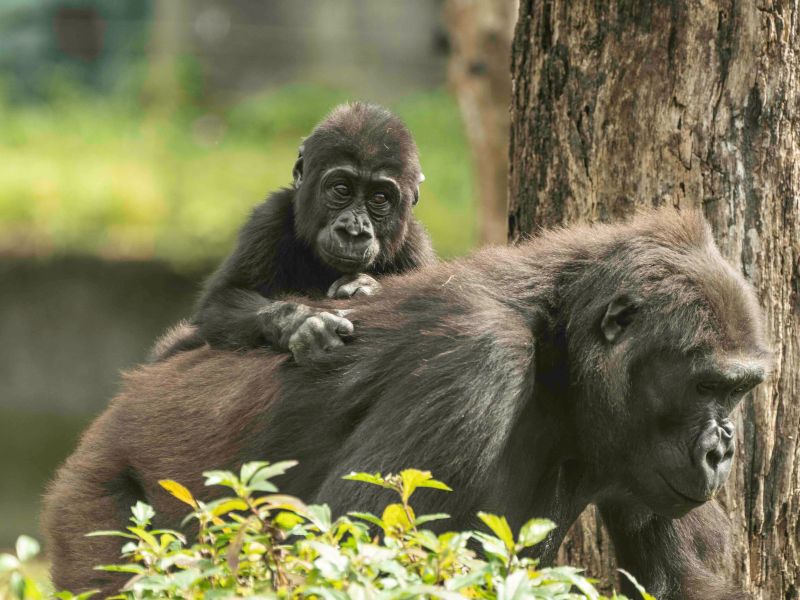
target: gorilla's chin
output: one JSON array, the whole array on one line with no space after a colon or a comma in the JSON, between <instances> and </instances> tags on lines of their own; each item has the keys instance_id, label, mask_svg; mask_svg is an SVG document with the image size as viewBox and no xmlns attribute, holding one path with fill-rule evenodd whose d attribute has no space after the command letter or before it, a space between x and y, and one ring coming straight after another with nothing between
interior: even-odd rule
<instances>
[{"instance_id":1,"label":"gorilla's chin","mask_svg":"<svg viewBox=\"0 0 800 600\"><path fill-rule=\"evenodd\" d=\"M707 499L693 498L680 492L665 479L660 476L656 478L650 478L645 482L640 482L639 488L634 492L641 502L656 514L660 516L672 519L682 517L692 510L704 504Z\"/></svg>"}]
</instances>

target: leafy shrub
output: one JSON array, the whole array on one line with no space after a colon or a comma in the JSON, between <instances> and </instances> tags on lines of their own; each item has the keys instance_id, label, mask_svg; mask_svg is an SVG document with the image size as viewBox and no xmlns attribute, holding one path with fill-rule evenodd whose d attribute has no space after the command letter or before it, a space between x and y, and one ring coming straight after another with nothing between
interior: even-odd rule
<instances>
[{"instance_id":1,"label":"leafy shrub","mask_svg":"<svg viewBox=\"0 0 800 600\"><path fill-rule=\"evenodd\" d=\"M320 598L325 600L430 598L565 599L603 600L591 581L571 566L538 568L536 560L524 556L524 550L541 542L554 527L552 521L531 519L514 535L504 517L486 513L477 514L488 530L438 533L422 528L426 523L447 518L445 514L416 515L409 500L419 487L450 491L449 486L432 478L430 472L408 469L397 475L354 473L344 478L396 491L399 501L387 505L380 516L356 511L334 520L328 505L307 505L295 497L280 494L271 480L296 464L288 461L279 463L255 462L245 464L238 475L228 471L205 472L206 485L227 487L233 494L207 503L196 499L183 485L167 479L160 482L167 491L193 509L186 519L197 521L198 534L191 544L182 533L153 527L154 510L142 501L132 508L131 525L124 531L106 531L89 534L118 536L127 540L121 551L126 562L97 568L131 575L118 599L188 598ZM5 577L9 596L23 599L44 597L41 588L25 572L25 562L37 554L39 545L29 538L21 538L16 555L0 555L0 578ZM64 591L55 596L63 600L84 600L92 593L75 596ZM480 555L467 546L471 539L481 550ZM373 533L381 531L382 542Z\"/></svg>"}]
</instances>

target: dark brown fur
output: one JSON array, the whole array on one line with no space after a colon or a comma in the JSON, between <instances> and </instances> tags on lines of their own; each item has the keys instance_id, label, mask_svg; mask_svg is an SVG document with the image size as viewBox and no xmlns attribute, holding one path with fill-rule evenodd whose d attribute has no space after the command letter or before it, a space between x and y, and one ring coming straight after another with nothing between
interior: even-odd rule
<instances>
[{"instance_id":1,"label":"dark brown fur","mask_svg":"<svg viewBox=\"0 0 800 600\"><path fill-rule=\"evenodd\" d=\"M648 445L665 417L674 431L675 453L682 454L709 414L680 404L678 390L663 390L671 405L662 417L634 392L640 384L638 365L654 356L722 361L731 353L749 369L761 372L768 361L758 305L743 279L722 260L701 217L662 211L644 215L625 225L574 228L547 233L519 247L486 249L468 258L385 280L385 294L354 302L356 331L353 341L313 367L302 367L266 349L235 353L204 348L127 374L123 391L89 429L48 490L43 520L56 586L79 590L101 585L107 592L120 582L92 570L92 565L116 561L120 543L113 539L81 537L90 530L123 528L133 502L144 499L156 508L162 525L177 526L184 508L156 485L159 478L178 479L203 498L200 471L212 468L237 468L243 461L297 459L301 463L277 482L284 491L314 502L328 502L334 511L377 510L388 498L381 490L340 480L350 470L394 472L406 467L429 469L456 490L450 494L422 491L417 498L418 511L451 513L447 528L473 527L478 509L506 514L514 528L532 516L550 517L560 525L537 550L545 562L552 560L567 528L588 503L598 503L609 526L622 564L661 600L717 600L746 597L724 575L726 519L713 502L692 510L652 491L650 472L664 465L643 463L646 456L660 456ZM618 343L610 344L601 337L601 318L620 290L640 298L636 316Z\"/></svg>"},{"instance_id":2,"label":"dark brown fur","mask_svg":"<svg viewBox=\"0 0 800 600\"><path fill-rule=\"evenodd\" d=\"M426 230L413 216L412 207L417 203L422 176L416 144L402 121L383 107L358 102L337 106L304 141L294 168L294 185L272 193L264 202L256 206L240 231L235 248L207 281L191 319L174 327L157 342L150 356L153 362L207 344L217 348L238 349L270 345L273 349L292 350L296 359L313 360L316 351L341 344L340 333L351 326L342 319L328 318L329 329L323 336L315 336L304 330L298 334L308 340L289 342L315 313L302 304L284 301L289 294L323 298L333 284L362 273L375 278L409 271L436 262ZM373 203L376 193L389 198L381 208ZM337 184L350 190L346 196L336 195ZM347 169L349 173L340 177L330 174L337 169Z\"/></svg>"}]
</instances>

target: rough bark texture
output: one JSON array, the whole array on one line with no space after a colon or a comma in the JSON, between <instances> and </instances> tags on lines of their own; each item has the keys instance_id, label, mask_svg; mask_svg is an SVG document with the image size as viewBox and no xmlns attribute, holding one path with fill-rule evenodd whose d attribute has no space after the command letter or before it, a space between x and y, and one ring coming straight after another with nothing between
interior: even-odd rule
<instances>
[{"instance_id":1,"label":"rough bark texture","mask_svg":"<svg viewBox=\"0 0 800 600\"><path fill-rule=\"evenodd\" d=\"M448 70L448 79L458 101L472 151L479 211L479 239L481 243L504 243L507 238L507 210L508 145L510 124L509 109L511 98L511 83L509 56L518 7L518 0L446 0L445 17L452 47Z\"/></svg>"},{"instance_id":2,"label":"rough bark texture","mask_svg":"<svg viewBox=\"0 0 800 600\"><path fill-rule=\"evenodd\" d=\"M628 215L638 206L661 205L702 208L713 227L722 250L756 286L766 313L778 360L773 377L739 410L739 445L735 469L722 500L731 517L741 555L734 575L762 599L800 599L800 200L800 19L798 2L681 0L665 1L612 0L608 2L531 0L523 2L514 40L509 227L512 241L541 227L582 220L605 221ZM611 562L607 538L588 511L563 549L564 559L587 565L593 573L608 575Z\"/></svg>"}]
</instances>

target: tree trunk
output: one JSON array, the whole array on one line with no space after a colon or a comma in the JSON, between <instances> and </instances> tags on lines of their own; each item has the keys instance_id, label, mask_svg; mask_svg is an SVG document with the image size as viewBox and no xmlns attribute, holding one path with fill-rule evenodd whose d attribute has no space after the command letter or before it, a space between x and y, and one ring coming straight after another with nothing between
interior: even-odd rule
<instances>
[{"instance_id":1,"label":"tree trunk","mask_svg":"<svg viewBox=\"0 0 800 600\"><path fill-rule=\"evenodd\" d=\"M448 78L457 98L472 152L478 201L479 239L481 243L504 243L507 238L507 212L508 144L510 124L509 109L511 98L511 82L509 56L518 4L518 0L447 0L445 7L445 21L448 27L452 49L448 70Z\"/></svg>"},{"instance_id":2,"label":"tree trunk","mask_svg":"<svg viewBox=\"0 0 800 600\"><path fill-rule=\"evenodd\" d=\"M664 205L701 208L713 227L722 251L756 287L765 310L777 358L775 374L739 409L739 443L734 471L721 500L731 516L739 555L735 577L752 590L756 599L800 599L800 70L800 8L797 1L674 0L670 2L615 0L605 2L544 0L523 2L513 44L513 81L509 224L512 241L541 227L582 220L605 221L628 215L638 206ZM595 575L610 574L609 542L589 511L576 526L561 555L585 566Z\"/></svg>"}]
</instances>

